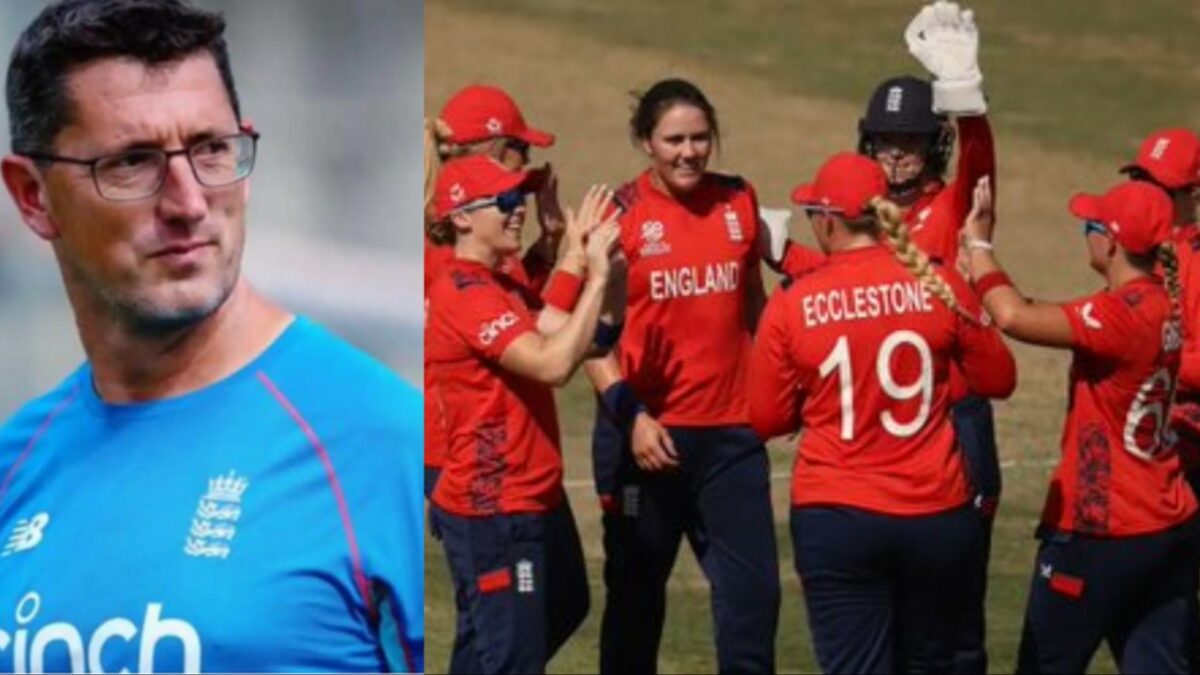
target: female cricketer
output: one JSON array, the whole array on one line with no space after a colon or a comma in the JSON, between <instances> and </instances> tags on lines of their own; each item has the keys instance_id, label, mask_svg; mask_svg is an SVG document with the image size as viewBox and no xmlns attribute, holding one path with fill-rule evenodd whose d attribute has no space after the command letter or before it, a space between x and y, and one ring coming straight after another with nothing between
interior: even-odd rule
<instances>
[{"instance_id":1,"label":"female cricketer","mask_svg":"<svg viewBox=\"0 0 1200 675\"><path fill-rule=\"evenodd\" d=\"M523 169L529 164L531 147L551 147L555 140L554 135L528 125L516 103L506 91L496 86L473 84L458 91L448 100L437 118L426 122L425 155L425 242L424 273L426 293L448 260L454 259L454 246L446 237L448 232L438 228L434 204L434 188L439 165L457 157L484 155L492 157L511 170ZM564 258L568 265L555 267L564 227L557 191L557 178L550 163L532 172L528 188L535 198L541 233L523 256L505 256L497 270L535 293L542 293L544 302L566 312L572 311L582 285L582 271L569 263L581 257L577 255ZM445 448L436 396L425 397L425 492L430 494L440 472ZM426 368L426 393L431 386Z\"/></svg>"},{"instance_id":2,"label":"female cricketer","mask_svg":"<svg viewBox=\"0 0 1200 675\"><path fill-rule=\"evenodd\" d=\"M796 188L791 198L807 211L818 243L830 255L825 265L793 281L771 298L760 325L751 360L749 406L752 425L763 439L803 429L793 473L791 522L796 569L802 581L815 653L825 672L952 672L957 642L957 623L970 596L981 524L972 507L970 491L950 413L954 368L975 393L1006 398L1015 387L1015 363L998 333L982 324L977 301L958 276L941 276L911 239L896 206L884 198L888 182L880 165L861 155L841 152L823 164L813 183Z\"/></svg>"},{"instance_id":3,"label":"female cricketer","mask_svg":"<svg viewBox=\"0 0 1200 675\"><path fill-rule=\"evenodd\" d=\"M1018 658L1018 672L1043 673L1084 672L1101 640L1107 641L1122 672L1195 673L1200 630L1197 607L1197 565L1200 561L1196 497L1183 479L1181 463L1166 429L1179 367L1181 340L1177 259L1171 244L1172 202L1160 189L1141 181L1130 181L1100 195L1078 194L1070 202L1070 212L1083 221L1091 267L1105 278L1105 289L1065 305L1024 299L1001 269L991 249L991 195L985 182L976 189L976 205L963 231L972 276L988 313L1004 333L1023 342L1072 350L1068 410L1062 438L1062 458L1052 477L1038 532L1040 538ZM1166 282L1154 275L1160 265Z\"/></svg>"},{"instance_id":4,"label":"female cricketer","mask_svg":"<svg viewBox=\"0 0 1200 675\"><path fill-rule=\"evenodd\" d=\"M576 310L568 315L549 306L535 315L541 301L525 287L497 270L502 260L520 250L529 172L511 171L489 156L476 155L449 161L440 171L435 190L436 230L454 242L454 255L429 289L426 330L426 365L447 445L443 469L431 496L431 514L440 529L457 596L461 599L450 673L542 672L548 660L582 621L588 609L588 589L579 537L563 491L560 441L551 387L563 384L582 360L592 341L609 273L609 255L619 233L614 220L600 218L612 198L609 191L594 186L585 197L577 217L568 211L567 238L588 241L580 266L587 272Z\"/></svg>"},{"instance_id":5,"label":"female cricketer","mask_svg":"<svg viewBox=\"0 0 1200 675\"><path fill-rule=\"evenodd\" d=\"M602 399L593 446L597 487L604 507L606 604L601 631L600 671L654 673L665 613L665 587L685 533L712 587L718 668L723 672L773 672L779 593L777 552L769 490L769 468L764 446L747 424L745 378L752 335L764 302L760 265L757 200L748 181L706 171L720 136L715 109L702 92L690 82L672 78L658 82L639 97L631 122L631 137L648 158L649 167L616 193L620 209L620 248L626 260L625 292L620 301L624 324L616 351L586 367Z\"/></svg>"}]
</instances>

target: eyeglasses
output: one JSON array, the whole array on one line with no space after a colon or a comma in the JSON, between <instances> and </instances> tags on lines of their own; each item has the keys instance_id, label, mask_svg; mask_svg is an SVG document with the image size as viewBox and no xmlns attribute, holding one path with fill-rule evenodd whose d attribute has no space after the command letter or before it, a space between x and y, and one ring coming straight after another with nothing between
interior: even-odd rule
<instances>
[{"instance_id":1,"label":"eyeglasses","mask_svg":"<svg viewBox=\"0 0 1200 675\"><path fill-rule=\"evenodd\" d=\"M134 201L151 197L160 191L164 183L170 158L179 155L185 155L198 183L211 188L227 186L245 180L252 171L255 163L258 132L241 132L236 134L202 140L182 149L169 151L161 149L142 148L104 155L91 159L74 158L41 153L24 153L25 156L40 162L56 162L74 164L89 167L96 190L105 199L117 202Z\"/></svg>"},{"instance_id":2,"label":"eyeglasses","mask_svg":"<svg viewBox=\"0 0 1200 675\"><path fill-rule=\"evenodd\" d=\"M1083 224L1082 231L1085 236L1092 234L1102 235L1103 236L1108 234L1107 228L1100 222L1092 220L1085 220Z\"/></svg>"},{"instance_id":3,"label":"eyeglasses","mask_svg":"<svg viewBox=\"0 0 1200 675\"><path fill-rule=\"evenodd\" d=\"M505 215L511 215L517 208L525 205L527 196L526 192L518 187L501 193L493 197L466 204L458 211L468 212L494 206Z\"/></svg>"}]
</instances>

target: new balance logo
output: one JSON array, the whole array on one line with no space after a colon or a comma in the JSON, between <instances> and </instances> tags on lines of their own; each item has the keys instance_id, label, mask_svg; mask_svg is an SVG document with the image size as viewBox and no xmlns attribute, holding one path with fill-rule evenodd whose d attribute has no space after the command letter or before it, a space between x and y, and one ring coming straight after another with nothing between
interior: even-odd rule
<instances>
[{"instance_id":1,"label":"new balance logo","mask_svg":"<svg viewBox=\"0 0 1200 675\"><path fill-rule=\"evenodd\" d=\"M30 518L18 520L14 528L0 557L7 557L13 554L31 550L40 544L44 536L44 531L50 520L49 513L41 512Z\"/></svg>"}]
</instances>

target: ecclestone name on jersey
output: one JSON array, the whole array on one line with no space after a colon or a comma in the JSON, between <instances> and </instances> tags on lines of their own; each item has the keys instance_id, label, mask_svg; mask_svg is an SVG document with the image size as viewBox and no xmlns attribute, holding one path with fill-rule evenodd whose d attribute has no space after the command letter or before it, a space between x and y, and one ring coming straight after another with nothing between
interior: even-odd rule
<instances>
[{"instance_id":1,"label":"ecclestone name on jersey","mask_svg":"<svg viewBox=\"0 0 1200 675\"><path fill-rule=\"evenodd\" d=\"M661 301L676 298L706 295L712 293L729 293L738 291L740 267L738 262L708 263L702 267L690 266L652 271L650 275L650 288L652 301Z\"/></svg>"},{"instance_id":2,"label":"ecclestone name on jersey","mask_svg":"<svg viewBox=\"0 0 1200 675\"><path fill-rule=\"evenodd\" d=\"M910 313L928 313L934 311L929 292L917 281L897 283L834 289L804 296L801 303L806 327L813 327L832 322L863 320Z\"/></svg>"}]
</instances>

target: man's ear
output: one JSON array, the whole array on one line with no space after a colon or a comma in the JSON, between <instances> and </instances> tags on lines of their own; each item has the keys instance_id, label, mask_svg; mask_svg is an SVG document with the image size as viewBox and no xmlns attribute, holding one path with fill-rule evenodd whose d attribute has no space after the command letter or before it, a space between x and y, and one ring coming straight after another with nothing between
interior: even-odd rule
<instances>
[{"instance_id":1,"label":"man's ear","mask_svg":"<svg viewBox=\"0 0 1200 675\"><path fill-rule=\"evenodd\" d=\"M9 155L0 160L0 173L12 200L26 226L38 236L48 242L60 238L60 233L49 213L47 193L43 175L33 159L15 155Z\"/></svg>"}]
</instances>

